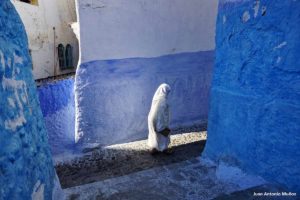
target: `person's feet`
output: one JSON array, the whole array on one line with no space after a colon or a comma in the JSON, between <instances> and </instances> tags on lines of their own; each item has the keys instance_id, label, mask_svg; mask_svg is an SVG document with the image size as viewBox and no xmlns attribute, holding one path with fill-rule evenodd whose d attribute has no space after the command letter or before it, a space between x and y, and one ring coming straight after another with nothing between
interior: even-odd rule
<instances>
[{"instance_id":1,"label":"person's feet","mask_svg":"<svg viewBox=\"0 0 300 200\"><path fill-rule=\"evenodd\" d=\"M167 149L161 152L154 148L150 150L150 154L152 155L156 155L160 153L162 153L166 155L171 155L175 152L171 149Z\"/></svg>"},{"instance_id":2,"label":"person's feet","mask_svg":"<svg viewBox=\"0 0 300 200\"><path fill-rule=\"evenodd\" d=\"M171 149L167 149L162 152L167 155L171 155L175 152Z\"/></svg>"},{"instance_id":3,"label":"person's feet","mask_svg":"<svg viewBox=\"0 0 300 200\"><path fill-rule=\"evenodd\" d=\"M154 148L150 150L150 154L153 155L155 155L159 153L160 152L156 149Z\"/></svg>"}]
</instances>

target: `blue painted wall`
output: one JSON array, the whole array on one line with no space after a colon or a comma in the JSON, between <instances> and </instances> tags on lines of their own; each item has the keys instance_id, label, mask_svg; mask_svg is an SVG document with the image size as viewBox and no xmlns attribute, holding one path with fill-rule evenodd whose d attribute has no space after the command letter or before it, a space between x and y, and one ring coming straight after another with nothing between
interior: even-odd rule
<instances>
[{"instance_id":1,"label":"blue painted wall","mask_svg":"<svg viewBox=\"0 0 300 200\"><path fill-rule=\"evenodd\" d=\"M206 52L184 53L153 58L136 58L116 60L99 61L95 61L82 64L77 71L75 84L77 107L76 120L77 118L77 129L76 136L84 143L98 143L105 145L114 143L131 141L139 139L146 138L148 134L147 127L147 118L151 105L152 98L158 86L164 82L168 83L172 89L170 96L171 114L171 127L186 126L202 123L207 121L208 109L208 96L211 80L211 73L214 57L214 51L208 51Z\"/></svg>"},{"instance_id":2,"label":"blue painted wall","mask_svg":"<svg viewBox=\"0 0 300 200\"><path fill-rule=\"evenodd\" d=\"M48 140L43 121L42 114L39 107L39 103L36 92L36 88L31 71L31 61L28 49L27 38L23 25L17 13L9 0L1 0L0 3L0 98L0 193L0 199L30 199L35 196L44 195L45 199L51 199L55 174L52 162Z\"/></svg>"},{"instance_id":3,"label":"blue painted wall","mask_svg":"<svg viewBox=\"0 0 300 200\"><path fill-rule=\"evenodd\" d=\"M75 116L74 93L74 78L67 78L69 79L60 80L50 83L44 84L38 88L38 92L41 108L49 137L49 143L53 154L63 153L67 149L72 149L75 144Z\"/></svg>"},{"instance_id":4,"label":"blue painted wall","mask_svg":"<svg viewBox=\"0 0 300 200\"><path fill-rule=\"evenodd\" d=\"M211 95L208 130L208 142L204 154L215 159L232 157L236 159L242 167L252 173L259 174L268 180L282 184L291 190L300 192L300 77L300 1L289 0L283 1L279 0L241 1L224 0L220 2L217 23L216 46L216 58Z\"/></svg>"}]
</instances>

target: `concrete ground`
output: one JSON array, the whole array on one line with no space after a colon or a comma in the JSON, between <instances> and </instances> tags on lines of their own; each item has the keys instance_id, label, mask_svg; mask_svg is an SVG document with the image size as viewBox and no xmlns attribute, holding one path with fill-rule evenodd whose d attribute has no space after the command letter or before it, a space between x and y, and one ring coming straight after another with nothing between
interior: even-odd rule
<instances>
[{"instance_id":1,"label":"concrete ground","mask_svg":"<svg viewBox=\"0 0 300 200\"><path fill-rule=\"evenodd\" d=\"M224 163L214 163L209 160L200 157L205 145L206 137L206 132L193 132L191 133L172 135L170 148L174 149L174 154L169 156L162 154L154 156L149 155L148 148L145 140L99 148L86 149L84 155L79 158L75 158L63 163L58 163L56 167L59 178L68 200L94 200L102 199L113 200L170 200L188 200L215 199L219 200L238 199L274 199L269 197L255 197L253 192L282 192L282 188L269 184L260 177L253 176L246 174L238 168ZM284 197L275 199L294 199Z\"/></svg>"}]
</instances>

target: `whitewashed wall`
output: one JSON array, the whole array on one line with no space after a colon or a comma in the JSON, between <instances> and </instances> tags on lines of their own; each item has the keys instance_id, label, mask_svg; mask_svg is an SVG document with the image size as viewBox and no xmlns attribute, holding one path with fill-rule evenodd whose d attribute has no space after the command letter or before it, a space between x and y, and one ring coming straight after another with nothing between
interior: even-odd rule
<instances>
[{"instance_id":1,"label":"whitewashed wall","mask_svg":"<svg viewBox=\"0 0 300 200\"><path fill-rule=\"evenodd\" d=\"M196 125L207 122L208 106L208 97L214 60L215 36L215 28L218 0L77 0L77 10L79 18L79 38L81 57L75 80L75 107L76 111L75 124L75 141L84 145L98 144L105 145L126 142L141 139L147 137L147 116L150 109L152 97L157 87L162 83L168 83L172 89L170 101L173 106L170 126L171 128Z\"/></svg>"},{"instance_id":2,"label":"whitewashed wall","mask_svg":"<svg viewBox=\"0 0 300 200\"><path fill-rule=\"evenodd\" d=\"M81 59L81 63L87 62L93 60L117 59L121 58L138 57L152 57L183 52L200 51L213 50L215 46L215 26L218 2L217 0L120 0L77 0L78 13L80 25Z\"/></svg>"},{"instance_id":3,"label":"whitewashed wall","mask_svg":"<svg viewBox=\"0 0 300 200\"><path fill-rule=\"evenodd\" d=\"M53 26L56 30L55 46L57 47L60 42L65 46L69 43L73 48L74 66L77 67L78 55L78 41L69 24L76 21L75 2L74 0L39 0L39 6L32 5L15 0L11 0L18 12L25 26L27 34L33 62L33 73L35 79L45 78L54 75L54 66L56 66L56 74L70 73L76 69L60 71L57 56L54 57L54 35Z\"/></svg>"}]
</instances>

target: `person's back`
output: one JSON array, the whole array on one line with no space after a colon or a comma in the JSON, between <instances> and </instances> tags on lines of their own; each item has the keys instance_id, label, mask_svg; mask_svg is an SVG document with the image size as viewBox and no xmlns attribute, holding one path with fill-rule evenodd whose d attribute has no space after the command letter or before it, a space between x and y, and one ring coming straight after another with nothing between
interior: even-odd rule
<instances>
[{"instance_id":1,"label":"person's back","mask_svg":"<svg viewBox=\"0 0 300 200\"><path fill-rule=\"evenodd\" d=\"M168 94L170 93L171 89L169 85L164 83L160 85L156 91L154 96L152 102L151 108L148 117L148 127L149 131L148 140L148 146L149 146L151 150L151 154L153 154L157 152L164 152L168 153L168 146L170 142L169 116L169 107L167 99L168 99Z\"/></svg>"}]
</instances>

